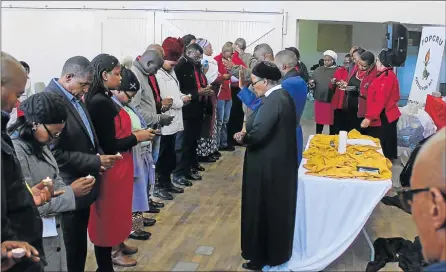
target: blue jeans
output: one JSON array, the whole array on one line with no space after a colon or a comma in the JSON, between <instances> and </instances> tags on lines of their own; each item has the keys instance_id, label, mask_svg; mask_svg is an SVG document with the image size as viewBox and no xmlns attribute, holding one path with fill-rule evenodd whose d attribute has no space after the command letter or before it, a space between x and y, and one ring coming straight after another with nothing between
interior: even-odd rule
<instances>
[{"instance_id":1,"label":"blue jeans","mask_svg":"<svg viewBox=\"0 0 446 272\"><path fill-rule=\"evenodd\" d=\"M160 148L160 144L161 136L157 136L153 139L152 144L152 154L153 162L155 165L158 160L159 152Z\"/></svg>"},{"instance_id":2,"label":"blue jeans","mask_svg":"<svg viewBox=\"0 0 446 272\"><path fill-rule=\"evenodd\" d=\"M232 100L218 100L217 103L217 141L218 147L227 147L227 124L229 120L232 104Z\"/></svg>"}]
</instances>

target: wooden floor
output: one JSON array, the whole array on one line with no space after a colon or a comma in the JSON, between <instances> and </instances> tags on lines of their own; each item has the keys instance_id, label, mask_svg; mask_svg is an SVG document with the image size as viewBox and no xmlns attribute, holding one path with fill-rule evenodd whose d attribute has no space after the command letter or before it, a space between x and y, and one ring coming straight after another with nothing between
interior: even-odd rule
<instances>
[{"instance_id":1,"label":"wooden floor","mask_svg":"<svg viewBox=\"0 0 446 272\"><path fill-rule=\"evenodd\" d=\"M139 247L139 252L133 256L138 262L138 266L131 268L114 268L119 271L244 271L241 267L243 260L240 256L240 220L241 180L244 148L237 148L236 152L225 152L222 158L216 163L207 165L203 164L206 168L202 181L196 181L192 187L186 189L184 194L177 195L175 200L166 202L166 206L157 216L145 215L157 219L156 225L147 229L153 236L147 241L127 240L127 244ZM416 231L410 216L395 208L379 204L373 213L366 226L372 241L379 237L401 237L413 240L416 235ZM325 271L364 271L371 255L364 236L360 235L347 251L328 267ZM97 267L91 245L90 246L86 270L95 271ZM314 129L314 122L303 122L306 140ZM401 271L395 263L385 267L382 271Z\"/></svg>"}]
</instances>

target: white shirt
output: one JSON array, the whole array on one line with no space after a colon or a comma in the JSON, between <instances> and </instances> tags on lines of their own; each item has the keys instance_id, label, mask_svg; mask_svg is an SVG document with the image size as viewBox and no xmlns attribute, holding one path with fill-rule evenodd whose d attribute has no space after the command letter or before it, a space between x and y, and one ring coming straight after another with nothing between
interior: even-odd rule
<instances>
[{"instance_id":1,"label":"white shirt","mask_svg":"<svg viewBox=\"0 0 446 272\"><path fill-rule=\"evenodd\" d=\"M209 68L206 74L205 75L209 84L213 83L217 78L219 74L218 69L218 64L216 60L210 56L208 56L204 54L201 63L203 64L206 59L208 62Z\"/></svg>"},{"instance_id":2,"label":"white shirt","mask_svg":"<svg viewBox=\"0 0 446 272\"><path fill-rule=\"evenodd\" d=\"M281 84L278 85L272 88L265 93L265 97L267 97L273 92L282 88Z\"/></svg>"},{"instance_id":3,"label":"white shirt","mask_svg":"<svg viewBox=\"0 0 446 272\"><path fill-rule=\"evenodd\" d=\"M168 115L175 116L172 122L169 126L165 126L161 128L161 135L171 135L184 130L183 124L182 109L184 103L182 99L185 95L180 92L179 83L176 76L174 71L165 71L164 69L160 69L156 74L156 79L157 79L160 91L160 95L162 99L167 98L173 98L173 103L171 107L168 112L162 113Z\"/></svg>"}]
</instances>

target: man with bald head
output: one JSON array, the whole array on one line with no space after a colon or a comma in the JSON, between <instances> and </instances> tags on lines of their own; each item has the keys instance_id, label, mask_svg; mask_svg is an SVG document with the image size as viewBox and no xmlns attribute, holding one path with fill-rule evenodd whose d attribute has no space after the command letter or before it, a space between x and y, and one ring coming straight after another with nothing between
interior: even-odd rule
<instances>
[{"instance_id":1,"label":"man with bald head","mask_svg":"<svg viewBox=\"0 0 446 272\"><path fill-rule=\"evenodd\" d=\"M162 126L170 125L173 119L172 117L162 113L169 109L173 102L171 98L161 99L159 86L155 75L162 66L164 62L163 56L164 54L163 48L156 44L152 44L148 48L142 55L137 57L133 62L131 69L139 80L140 84L140 90L132 100L131 104L139 111L147 123L148 124L153 126L159 124ZM153 146L153 158L155 162L157 161L159 146L159 140L155 140Z\"/></svg>"},{"instance_id":2,"label":"man with bald head","mask_svg":"<svg viewBox=\"0 0 446 272\"><path fill-rule=\"evenodd\" d=\"M17 60L7 53L1 52L1 184L1 225L2 229L1 236L1 241L22 241L27 242L36 248L43 258L44 253L42 242L42 222L31 193L32 190L26 185L12 142L6 130L6 126L9 120L9 116L17 101L24 92L25 87L27 80L27 75L25 69ZM39 262L34 262L29 258L23 257L20 261L7 271L43 271L43 265Z\"/></svg>"},{"instance_id":3,"label":"man with bald head","mask_svg":"<svg viewBox=\"0 0 446 272\"><path fill-rule=\"evenodd\" d=\"M161 56L162 57L164 58L165 54L164 50L162 46L158 44L152 44L147 47L146 51L152 50L156 50Z\"/></svg>"},{"instance_id":4,"label":"man with bald head","mask_svg":"<svg viewBox=\"0 0 446 272\"><path fill-rule=\"evenodd\" d=\"M422 246L424 258L433 265L426 268L425 271L446 271L446 128L443 128L428 140L422 147L417 156L415 161L411 179L411 189L399 193L402 204L407 207L411 205L412 216L416 224Z\"/></svg>"},{"instance_id":5,"label":"man with bald head","mask_svg":"<svg viewBox=\"0 0 446 272\"><path fill-rule=\"evenodd\" d=\"M282 74L281 84L284 89L290 94L294 101L296 110L296 117L297 121L296 125L297 145L298 149L297 158L299 165L302 158L303 146L303 135L302 128L300 124L300 120L303 113L306 101L307 91L307 85L305 81L300 77L298 72L295 67L297 66L298 60L296 55L293 51L289 50L282 50L276 54L275 58L275 62L277 66L280 70Z\"/></svg>"},{"instance_id":6,"label":"man with bald head","mask_svg":"<svg viewBox=\"0 0 446 272\"><path fill-rule=\"evenodd\" d=\"M246 41L246 40L242 38L239 38L234 42L233 47L235 51L234 55L238 55L247 67L247 68L252 69L257 63L257 61L252 54L245 52L247 46Z\"/></svg>"},{"instance_id":7,"label":"man with bald head","mask_svg":"<svg viewBox=\"0 0 446 272\"><path fill-rule=\"evenodd\" d=\"M259 62L266 60L273 62L274 60L273 50L271 48L268 44L258 44L254 49L254 53L253 55L255 60L250 63L251 67L244 69L239 69L237 70L239 81L239 85L240 89L241 89L237 95L242 102L242 109L244 113L244 118L242 127L242 131L245 131L245 125L247 119L250 115L261 103L261 99L257 97L253 90L253 85L248 86L250 82L250 74L253 67ZM264 52L270 52L267 54Z\"/></svg>"}]
</instances>

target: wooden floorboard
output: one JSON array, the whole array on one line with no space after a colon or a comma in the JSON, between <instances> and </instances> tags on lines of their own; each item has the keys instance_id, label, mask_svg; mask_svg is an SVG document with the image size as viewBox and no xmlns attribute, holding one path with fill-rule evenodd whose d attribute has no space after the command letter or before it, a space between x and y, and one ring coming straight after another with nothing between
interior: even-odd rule
<instances>
[{"instance_id":1,"label":"wooden floorboard","mask_svg":"<svg viewBox=\"0 0 446 272\"><path fill-rule=\"evenodd\" d=\"M222 158L214 164L202 164L207 168L203 175L203 180L194 182L193 186L185 189L185 193L177 195L175 200L167 202L159 215L145 215L157 219L156 225L146 229L152 233L152 237L147 241L126 240L127 244L139 247L139 252L133 256L138 262L138 266L131 268L114 268L118 271L169 271L196 266L196 271L244 271L241 267L243 260L240 255L240 217L241 183L244 149L239 147L235 152L224 152ZM379 237L401 237L413 240L416 235L416 231L410 216L395 208L379 204L374 211L366 226L372 241ZM364 238L361 233L348 250L328 267L325 271L365 271L371 253ZM97 267L91 245L90 244L86 271L95 271ZM314 122L303 121L305 140L314 130ZM194 252L201 246L213 248L212 255L201 255ZM381 271L401 271L396 264L389 264Z\"/></svg>"}]
</instances>

